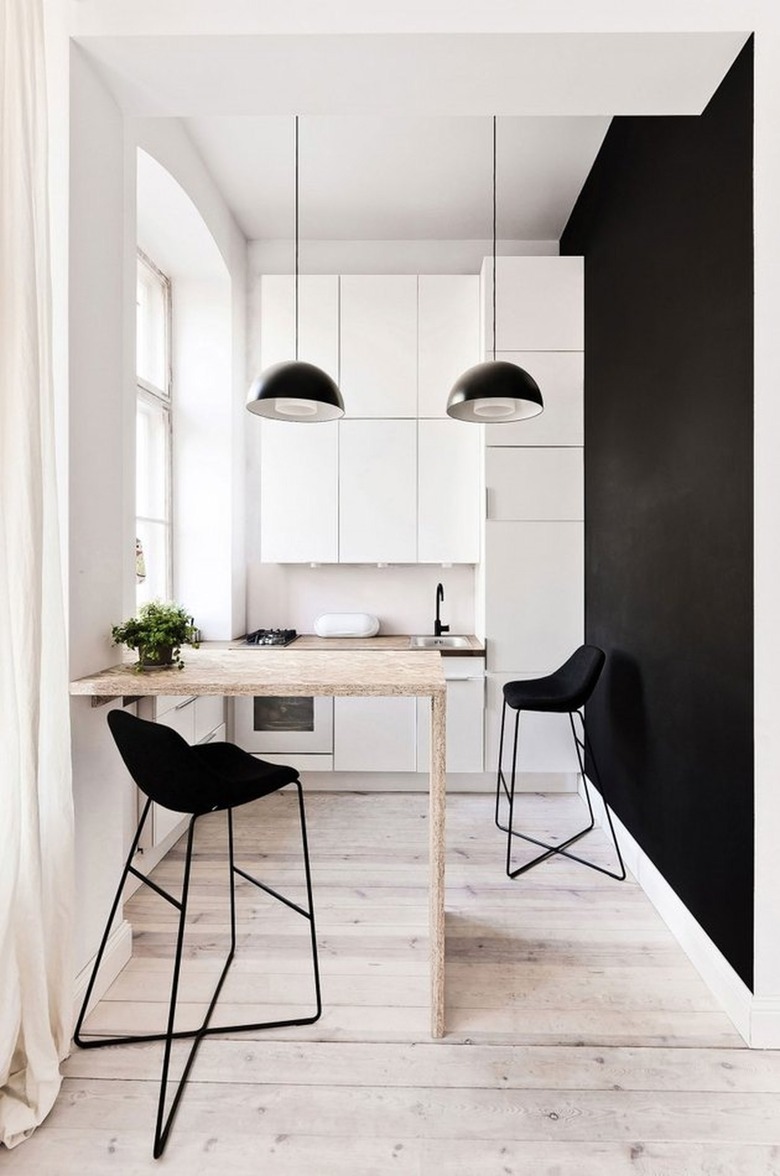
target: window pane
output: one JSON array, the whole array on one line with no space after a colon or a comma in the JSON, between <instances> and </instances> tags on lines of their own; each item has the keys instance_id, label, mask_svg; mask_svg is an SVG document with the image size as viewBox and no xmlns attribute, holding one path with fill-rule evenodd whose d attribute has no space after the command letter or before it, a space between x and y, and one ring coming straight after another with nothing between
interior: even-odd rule
<instances>
[{"instance_id":1,"label":"window pane","mask_svg":"<svg viewBox=\"0 0 780 1176\"><path fill-rule=\"evenodd\" d=\"M170 595L168 579L168 524L138 520L136 525L137 529L136 562L136 598L138 606L153 599L166 600Z\"/></svg>"},{"instance_id":2,"label":"window pane","mask_svg":"<svg viewBox=\"0 0 780 1176\"><path fill-rule=\"evenodd\" d=\"M164 406L154 404L139 396L137 402L136 425L136 515L163 520L167 518L167 479L169 438L168 411Z\"/></svg>"},{"instance_id":3,"label":"window pane","mask_svg":"<svg viewBox=\"0 0 780 1176\"><path fill-rule=\"evenodd\" d=\"M167 283L150 269L145 263L139 261L137 269L137 352L136 361L138 377L168 395L166 352L167 318Z\"/></svg>"}]
</instances>

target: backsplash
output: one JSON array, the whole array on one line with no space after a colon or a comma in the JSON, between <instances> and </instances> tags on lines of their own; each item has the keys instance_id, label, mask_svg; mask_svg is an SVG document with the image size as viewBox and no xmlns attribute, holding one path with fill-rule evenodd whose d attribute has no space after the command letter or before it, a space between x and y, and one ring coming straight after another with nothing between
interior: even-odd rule
<instances>
[{"instance_id":1,"label":"backsplash","mask_svg":"<svg viewBox=\"0 0 780 1176\"><path fill-rule=\"evenodd\" d=\"M303 633L313 633L314 619L322 613L339 612L369 612L379 617L381 634L432 632L435 613L435 592L438 581L443 584L445 595L440 617L453 633L473 633L475 622L475 570L472 566L406 565L380 568L368 565L324 565L320 566L263 564L254 561L248 565L248 627L292 627Z\"/></svg>"}]
</instances>

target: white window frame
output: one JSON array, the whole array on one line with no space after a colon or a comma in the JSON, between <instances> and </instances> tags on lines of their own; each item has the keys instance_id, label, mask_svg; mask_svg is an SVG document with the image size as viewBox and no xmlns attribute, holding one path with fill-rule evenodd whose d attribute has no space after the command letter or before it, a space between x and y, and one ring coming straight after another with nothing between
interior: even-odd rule
<instances>
[{"instance_id":1,"label":"white window frame","mask_svg":"<svg viewBox=\"0 0 780 1176\"><path fill-rule=\"evenodd\" d=\"M137 272L144 268L162 290L164 322L164 387L159 387L136 373L136 404L143 402L162 412L166 425L166 465L164 479L164 517L141 516L137 512L137 497L136 502L136 525L140 522L164 523L166 538L165 599L173 599L173 548L174 544L173 523L173 410L172 339L172 303L170 278L138 247L137 252ZM140 325L136 320L136 333Z\"/></svg>"}]
</instances>

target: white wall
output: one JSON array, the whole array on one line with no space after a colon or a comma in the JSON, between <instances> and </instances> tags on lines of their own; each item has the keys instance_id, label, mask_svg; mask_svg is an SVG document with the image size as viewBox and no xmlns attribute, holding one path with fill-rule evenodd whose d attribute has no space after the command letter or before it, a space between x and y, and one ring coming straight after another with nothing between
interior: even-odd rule
<instances>
[{"instance_id":1,"label":"white wall","mask_svg":"<svg viewBox=\"0 0 780 1176\"><path fill-rule=\"evenodd\" d=\"M780 317L780 226L776 212L780 206L780 158L777 151L777 129L780 124L780 13L776 7L763 17L755 46L755 163L754 167L755 297L755 508L754 532L755 552L755 881L755 963L752 1041L756 1045L780 1046L780 920L777 897L780 892L780 753L777 718L780 707L780 682L776 671L780 657L780 600L777 589L780 576L780 466L776 458L780 441L780 406L776 392L780 384L780 353L777 346L777 324Z\"/></svg>"},{"instance_id":2,"label":"white wall","mask_svg":"<svg viewBox=\"0 0 780 1176\"><path fill-rule=\"evenodd\" d=\"M215 499L223 507L224 550L214 552L224 589L224 636L244 630L243 483L245 248L241 237L196 153L176 122L131 127L77 45L71 53L69 345L69 536L70 670L73 678L101 669L117 660L118 652L110 643L110 626L134 611L135 252L136 144L150 145L198 190L225 261L225 289L220 308L224 352L208 357L219 365L224 388L220 426L227 457ZM81 969L95 950L135 818L135 795L107 731L105 706L93 709L85 698L72 703L74 792L76 812L77 910L76 965ZM198 356L186 381L194 401L208 391L208 364L197 370ZM194 290L183 291L184 304L192 305Z\"/></svg>"},{"instance_id":3,"label":"white wall","mask_svg":"<svg viewBox=\"0 0 780 1176\"><path fill-rule=\"evenodd\" d=\"M181 541L175 553L175 590L193 614L205 637L218 639L236 636L245 630L245 458L247 243L179 119L143 119L128 121L128 138L168 172L168 182L149 180L149 196L157 205L144 211L141 221L141 243L174 282L175 387L180 396L182 435L192 445L177 450L175 510ZM206 472L214 476L210 487L204 478ZM186 220L186 232L177 230Z\"/></svg>"},{"instance_id":4,"label":"white wall","mask_svg":"<svg viewBox=\"0 0 780 1176\"><path fill-rule=\"evenodd\" d=\"M132 186L128 191L122 115L77 47L71 56L70 230L70 480L69 484L70 670L74 678L111 664L117 657L110 643L110 626L126 614L132 572L128 557L133 538L132 515L128 513L132 489L127 439L133 426L132 348L126 304L134 295L134 235L125 210L134 208ZM77 877L76 965L82 967L93 950L118 877L131 801L125 778L107 731L104 710L91 708L88 699L72 700L73 764Z\"/></svg>"},{"instance_id":5,"label":"white wall","mask_svg":"<svg viewBox=\"0 0 780 1176\"><path fill-rule=\"evenodd\" d=\"M474 568L467 566L410 565L389 567L324 565L314 568L304 565L283 565L263 564L249 558L247 627L292 627L303 633L312 633L314 620L325 612L367 612L379 616L382 634L432 633L435 613L435 592L438 581L444 585L445 599L440 611L442 623L449 624L452 633L474 633Z\"/></svg>"}]
</instances>

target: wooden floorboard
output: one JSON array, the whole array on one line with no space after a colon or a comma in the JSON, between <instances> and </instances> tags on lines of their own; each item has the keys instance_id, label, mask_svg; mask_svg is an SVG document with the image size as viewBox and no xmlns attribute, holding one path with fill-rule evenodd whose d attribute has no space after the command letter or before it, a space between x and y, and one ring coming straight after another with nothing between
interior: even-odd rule
<instances>
[{"instance_id":1,"label":"wooden floorboard","mask_svg":"<svg viewBox=\"0 0 780 1176\"><path fill-rule=\"evenodd\" d=\"M165 1155L155 1163L150 1149L161 1053L156 1043L76 1052L65 1063L62 1095L49 1119L23 1146L0 1155L0 1168L12 1176L89 1176L107 1173L270 1173L281 1176L544 1176L610 1176L621 1173L727 1176L780 1176L780 1053L747 1049L637 885L617 882L560 857L511 882L503 874L504 837L493 827L490 797L459 794L448 799L447 940L447 1037L434 1043L428 1033L426 798L421 795L318 794L307 797L324 1005L323 1018L313 1026L210 1037L201 1046ZM237 954L216 1013L223 1023L307 1014L312 994L306 924L255 889L242 883L238 895ZM134 931L134 957L88 1020L91 1033L156 1031L164 1020L176 912L141 888L126 906ZM194 1025L205 1007L227 945L223 817L205 820L198 839L180 1006L180 1026ZM294 804L282 794L237 815L237 853L251 873L300 901L303 895ZM582 816L576 797L523 797L523 817L532 836L553 837ZM175 889L181 876L182 850L178 845L154 872L156 881ZM612 848L597 830L582 843L594 860L609 867Z\"/></svg>"}]
</instances>

